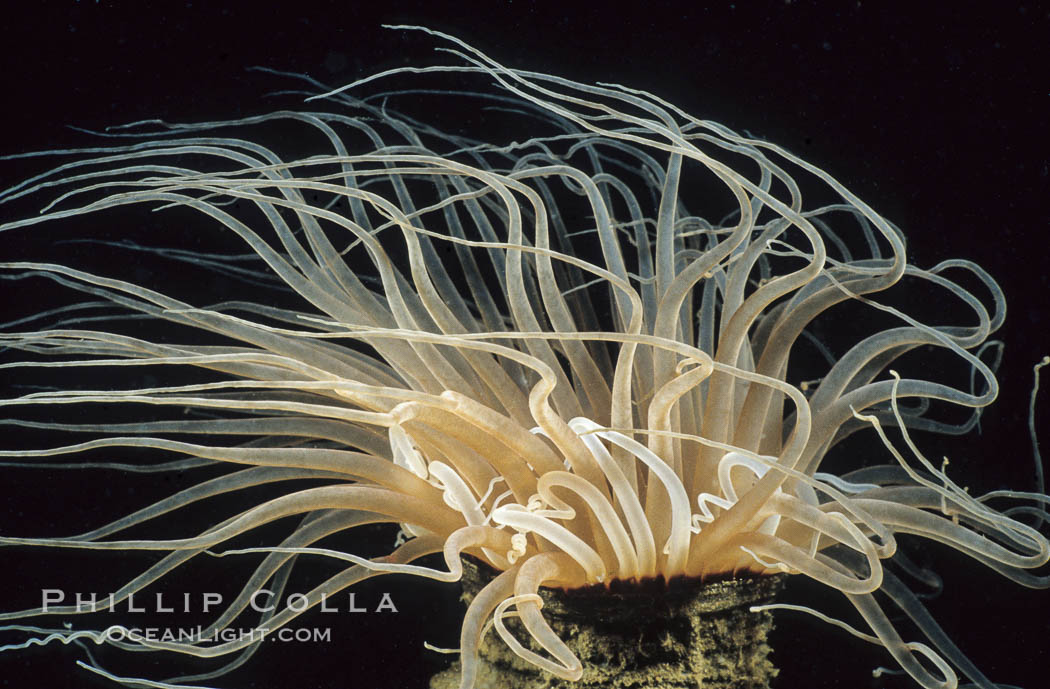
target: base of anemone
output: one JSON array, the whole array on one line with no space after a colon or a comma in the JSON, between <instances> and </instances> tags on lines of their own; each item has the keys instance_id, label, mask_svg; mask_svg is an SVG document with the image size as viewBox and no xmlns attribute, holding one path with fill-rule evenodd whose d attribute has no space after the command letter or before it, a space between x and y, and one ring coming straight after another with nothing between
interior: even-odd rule
<instances>
[{"instance_id":1,"label":"base of anemone","mask_svg":"<svg viewBox=\"0 0 1050 689\"><path fill-rule=\"evenodd\" d=\"M614 582L610 587L600 585L575 590L541 589L544 619L583 663L583 676L577 683L557 678L516 656L491 629L480 647L476 689L716 689L767 689L778 672L769 658L768 636L774 625L769 612L751 613L748 607L771 602L782 585L782 576L761 576L705 582L685 578L649 580L641 583ZM464 560L464 599L469 601L492 576L488 567ZM459 663L431 678L430 689L457 689L459 685Z\"/></svg>"}]
</instances>

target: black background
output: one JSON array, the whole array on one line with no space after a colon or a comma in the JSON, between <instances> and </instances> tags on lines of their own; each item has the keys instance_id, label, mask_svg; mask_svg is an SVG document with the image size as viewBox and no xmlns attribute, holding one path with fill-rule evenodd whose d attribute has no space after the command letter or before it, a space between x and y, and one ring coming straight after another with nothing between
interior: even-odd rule
<instances>
[{"instance_id":1,"label":"black background","mask_svg":"<svg viewBox=\"0 0 1050 689\"><path fill-rule=\"evenodd\" d=\"M1000 401L985 416L982 433L944 450L972 472L993 465L1015 485L1029 487L1031 458L1025 425L1032 364L1050 351L1046 237L1048 226L1050 87L1048 76L1050 10L1045 3L640 3L634 7L595 2L419 3L297 2L264 8L264 3L148 2L43 2L22 15L8 7L0 19L0 137L5 154L81 144L86 140L65 125L94 128L152 117L185 122L266 112L267 78L244 68L257 65L308 74L335 85L387 67L433 60L434 40L381 29L379 23L418 23L457 34L509 66L560 74L581 81L613 81L650 90L693 113L775 141L828 171L906 232L911 261L926 267L951 256L975 259L1002 283L1009 303ZM289 646L263 655L234 675L212 682L218 687L421 687L438 663L419 647L423 638L453 644L457 618L441 616L453 597L446 595L432 612L426 591L400 583L396 623L348 621L336 632L336 643L320 648ZM1050 594L1024 591L945 553L936 552L948 589L929 607L991 679L1035 689L1045 685L1050 631ZM904 678L871 679L870 668L887 661L875 650L815 621L784 615L775 660L785 669L777 687L911 687ZM93 686L100 683L71 665L76 653L52 650L0 657L0 687ZM26 533L14 496L1 514L0 533ZM0 182L11 183L20 176L17 162L0 165ZM795 597L813 600L833 596L795 585ZM0 574L20 575L4 558ZM18 242L0 236L0 247L18 248Z\"/></svg>"}]
</instances>

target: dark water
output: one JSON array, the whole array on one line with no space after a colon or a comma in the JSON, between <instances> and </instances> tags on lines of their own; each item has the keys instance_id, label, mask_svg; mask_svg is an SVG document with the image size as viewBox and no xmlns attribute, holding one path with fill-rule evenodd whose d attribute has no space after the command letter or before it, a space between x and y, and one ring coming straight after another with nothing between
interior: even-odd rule
<instances>
[{"instance_id":1,"label":"dark water","mask_svg":"<svg viewBox=\"0 0 1050 689\"><path fill-rule=\"evenodd\" d=\"M852 4L835 11L782 2L761 9L722 3L640 10L629 16L609 8L576 9L514 2L493 9L459 3L381 3L365 11L349 3L291 4L279 9L224 9L208 4L80 2L0 18L4 41L2 153L84 144L86 138L63 127L69 123L93 129L155 116L177 121L229 118L268 110L265 92L286 86L243 69L255 65L300 72L337 85L381 68L434 59L431 39L380 30L380 22L416 22L457 33L511 66L558 73L581 81L606 80L646 88L699 115L775 141L829 171L906 232L911 260L925 267L953 256L975 259L1003 283L1009 303L1001 400L985 417L982 434L941 448L975 487L1030 486L1032 470L1024 425L1032 364L1050 349L1045 240L1050 177L1045 128L1050 118L1045 40L1050 24L1045 10L928 10L922 17L884 5ZM454 646L458 624L454 589L397 579L361 588L357 604L372 607L388 592L399 611L307 617L304 626L332 628L332 641L324 644L291 643L259 653L246 666L211 683L219 687L417 688L447 660L422 649L422 640ZM939 549L920 551L946 577L946 591L929 607L992 680L1043 687L1050 596L1014 587ZM68 475L50 473L4 481L0 502L0 531L5 535L61 532L63 512L102 518L142 504L143 492L168 493L167 486L125 484L119 476L71 482ZM778 687L911 687L904 678L870 679L870 669L889 659L815 620L784 616L775 659L785 670ZM112 686L74 667L80 650L53 648L0 656L0 687ZM4 555L2 600L29 600L52 568L81 569L85 582L105 579L107 564L91 557L58 555L45 561L17 550ZM828 610L845 610L836 595L795 582L788 594ZM20 164L0 164L0 184L9 185L22 175ZM25 250L18 238L0 237L4 260ZM378 531L370 536L381 544L392 535Z\"/></svg>"}]
</instances>

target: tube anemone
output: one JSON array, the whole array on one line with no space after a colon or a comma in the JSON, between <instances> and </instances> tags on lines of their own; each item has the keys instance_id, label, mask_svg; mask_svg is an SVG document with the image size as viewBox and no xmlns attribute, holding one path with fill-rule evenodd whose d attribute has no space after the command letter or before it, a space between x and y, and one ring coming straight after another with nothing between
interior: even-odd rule
<instances>
[{"instance_id":1,"label":"tube anemone","mask_svg":"<svg viewBox=\"0 0 1050 689\"><path fill-rule=\"evenodd\" d=\"M105 622L102 604L45 606L2 613L6 631L25 635L3 649L85 640L121 649L228 659L205 673L155 681L154 687L200 683L240 664L262 644L257 636L215 640L218 631L244 625L261 590L281 601L300 560L319 559L339 566L333 574L248 623L275 631L365 578L400 573L449 582L462 579L465 556L495 573L475 591L460 634L459 686L470 689L484 666L483 643L503 643L515 657L564 682L594 681L564 631L544 614L549 588L577 591L666 582L701 584L800 574L844 595L858 613L851 623L823 618L885 648L895 663L926 689L957 686L959 673L983 688L993 687L932 620L901 577L934 578L897 549L901 535L943 543L1025 586L1047 587L1050 578L1032 572L1050 560L1043 495L1009 490L973 497L914 443L911 432L968 433L998 392L990 338L1005 318L1005 300L993 278L971 261L950 260L925 269L907 262L904 234L828 174L778 146L692 116L647 92L507 68L452 36L430 32L451 46L454 66L393 69L330 92L307 79L313 110L191 125L140 124L109 133L102 148L41 152L59 164L0 193L8 207L34 202L40 213L0 224L3 233L50 233L132 208L172 215L194 237L223 236L221 250L174 251L132 236L120 247L131 254L154 251L194 275L210 273L248 288L248 298L194 301L197 285L157 284L113 276L113 268L27 260L0 263L8 287L53 282L65 299L4 326L2 368L35 386L1 400L7 424L42 433L41 445L0 452L10 466L199 475L190 485L106 524L65 537L3 533L2 546L160 553L149 566L113 584L106 606L149 592L205 559L249 563L238 592L191 639L157 640ZM453 80L440 96L483 106L514 123L515 140L486 141L423 120L412 105L434 89L418 80ZM347 547L343 534L379 523L400 525L398 544L378 556ZM881 464L842 451L857 432L880 442ZM290 128L324 146L310 155L285 155L281 144ZM202 512L213 520L190 534L177 530ZM749 616L793 605L748 603ZM951 307L929 314L912 295ZM272 527L287 527L276 539L257 542ZM92 671L123 681L92 659ZM86 620L67 630L55 618Z\"/></svg>"}]
</instances>

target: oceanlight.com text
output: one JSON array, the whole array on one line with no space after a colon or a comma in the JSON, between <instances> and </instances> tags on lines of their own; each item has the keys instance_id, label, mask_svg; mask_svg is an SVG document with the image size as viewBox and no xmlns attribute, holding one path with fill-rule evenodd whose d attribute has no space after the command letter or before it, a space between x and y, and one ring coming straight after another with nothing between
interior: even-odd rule
<instances>
[{"instance_id":1,"label":"oceanlight.com text","mask_svg":"<svg viewBox=\"0 0 1050 689\"><path fill-rule=\"evenodd\" d=\"M230 628L215 630L205 636L203 626L170 628L160 627L135 627L113 626L104 631L104 635L108 641L118 641L182 643L224 643L240 641L259 642L266 640L287 643L326 643L331 641L331 628L293 628L285 627L274 629L263 627L238 629Z\"/></svg>"}]
</instances>

